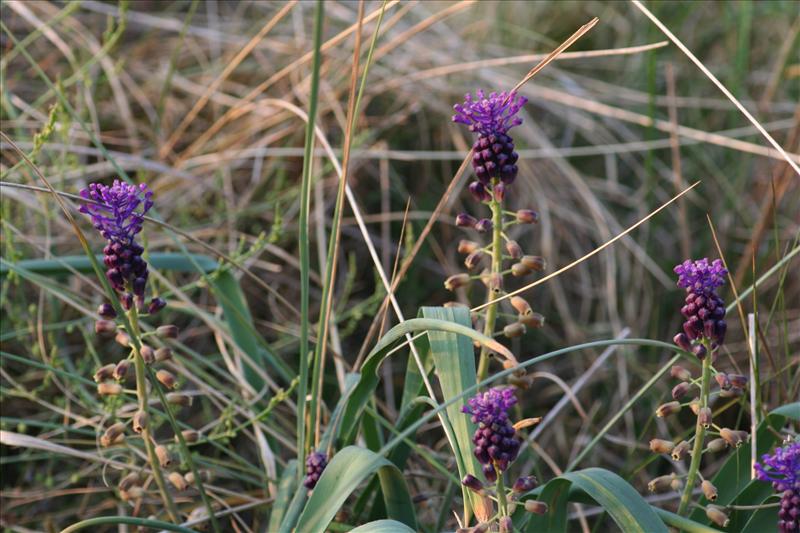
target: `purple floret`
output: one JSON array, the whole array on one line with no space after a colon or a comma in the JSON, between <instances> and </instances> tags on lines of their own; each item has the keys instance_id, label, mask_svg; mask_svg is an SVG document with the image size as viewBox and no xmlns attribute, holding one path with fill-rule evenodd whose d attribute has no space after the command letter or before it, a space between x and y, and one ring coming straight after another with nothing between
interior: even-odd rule
<instances>
[{"instance_id":1,"label":"purple floret","mask_svg":"<svg viewBox=\"0 0 800 533\"><path fill-rule=\"evenodd\" d=\"M493 92L486 96L482 90L477 90L475 99L470 93L465 95L465 101L461 104L454 105L455 114L452 121L468 125L470 130L485 136L496 134L505 134L509 129L522 123L522 119L516 115L527 101L526 98L515 93L503 92L499 93Z\"/></svg>"}]
</instances>

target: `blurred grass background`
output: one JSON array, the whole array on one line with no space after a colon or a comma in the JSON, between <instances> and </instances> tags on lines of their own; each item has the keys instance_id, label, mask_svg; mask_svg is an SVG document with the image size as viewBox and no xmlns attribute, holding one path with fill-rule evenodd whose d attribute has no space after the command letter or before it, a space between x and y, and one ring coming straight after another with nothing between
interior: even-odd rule
<instances>
[{"instance_id":1,"label":"blurred grass background","mask_svg":"<svg viewBox=\"0 0 800 533\"><path fill-rule=\"evenodd\" d=\"M161 219L239 261L274 292L237 272L257 329L290 375L296 371L298 339L297 223L304 126L296 111L308 108L313 3L137 1L124 4L86 0L82 2L3 2L0 118L3 132L29 154L58 191L75 194L90 181L116 177L115 164L153 188ZM707 217L712 221L737 287L744 289L797 246L800 226L798 175L768 148L766 140L674 45L555 61L520 90L530 99L514 138L522 160L510 205L540 211L541 224L511 233L527 252L545 256L551 269L566 265L627 228L691 183L702 181L694 191L614 246L526 295L548 324L510 344L521 360L557 347L620 335L668 340L679 330L681 293L674 286L672 267L687 257L717 256ZM473 89L509 90L537 61L595 15L601 22L569 52L623 49L667 40L633 5L625 2L421 2L388 3L356 127L350 181L387 272L407 255L471 145L470 133L450 121L452 105ZM789 153L800 152L800 17L796 2L653 2L649 7L738 98ZM232 458L210 445L209 464L223 472L219 485L259 501L273 472L259 468L257 437L248 430L226 435L257 406L234 370L241 367L215 300L197 275L165 272L153 284L170 299L170 318L181 325L184 357L176 366L190 389L213 398L191 416L238 455ZM2 279L2 351L86 377L118 347L98 344L88 334L92 310L102 298L89 279L72 276L55 286L19 275ZM47 530L117 505L103 482L100 464L3 446L2 525ZM4 356L2 370L3 428L90 450L105 411L85 385ZM619 347L590 377L578 397L581 417L570 406L535 442L545 462L525 465L546 477L564 466L670 354ZM6 141L2 143L2 253L5 263L81 253L78 242L50 196L10 185L41 185ZM325 398L337 399L337 378L355 362L384 294L350 210L345 208L331 348L338 364L327 366ZM800 337L800 287L796 257L744 302L746 312L758 307L769 407L797 396ZM465 234L453 225L455 213L475 210L462 182L396 292L405 314L414 317L420 305L439 305L453 298L441 282L461 268L455 245ZM357 3L328 1L318 125L340 158ZM649 414L671 386L665 381L658 394L649 395L595 450L591 465L611 467L643 484L654 471L629 456L658 430ZM321 257L339 179L318 142L311 207L312 312L319 310ZM292 456L292 403L284 401L270 419L270 438L279 466ZM521 402L526 416L545 414L564 394L558 383L542 377ZM439 480L421 461L411 467L409 480L434 514ZM404 363L386 365L379 409L394 413ZM586 373L597 353L540 367L569 383ZM732 314L725 354L732 364L746 369L747 353L739 320ZM181 252L171 230L151 224L145 232L149 252ZM419 439L445 464L448 451L439 431L428 431ZM367 1L364 37L370 39L381 3ZM288 378L267 367L263 370L274 389L290 386ZM189 252L209 254L207 248L179 237ZM462 292L456 299L476 304L483 296ZM105 155L90 141L93 134L109 150Z\"/></svg>"}]
</instances>

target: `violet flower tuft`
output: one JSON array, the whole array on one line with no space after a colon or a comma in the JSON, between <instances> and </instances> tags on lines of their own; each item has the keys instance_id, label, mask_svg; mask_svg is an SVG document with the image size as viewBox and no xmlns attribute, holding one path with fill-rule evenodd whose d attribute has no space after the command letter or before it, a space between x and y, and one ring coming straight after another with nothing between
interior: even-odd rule
<instances>
[{"instance_id":1,"label":"violet flower tuft","mask_svg":"<svg viewBox=\"0 0 800 533\"><path fill-rule=\"evenodd\" d=\"M507 412L517 401L514 395L514 389L509 387L505 388L495 387L468 400L468 405L462 408L463 412L471 415L472 422L479 424L473 435L473 442L475 446L473 453L480 463L484 465L483 470L484 474L490 482L496 480L496 473L506 470L511 462L516 459L520 446L520 441L515 437L516 431L508 418Z\"/></svg>"},{"instance_id":2,"label":"violet flower tuft","mask_svg":"<svg viewBox=\"0 0 800 533\"><path fill-rule=\"evenodd\" d=\"M310 490L315 487L328 463L327 459L327 455L321 452L316 451L309 454L306 461L307 475L303 483L306 488Z\"/></svg>"},{"instance_id":3,"label":"violet flower tuft","mask_svg":"<svg viewBox=\"0 0 800 533\"><path fill-rule=\"evenodd\" d=\"M772 455L766 454L762 456L762 464L755 464L756 478L762 481L771 482L776 491L782 494L780 507L778 513L778 528L781 533L796 532L800 529L800 440L776 449Z\"/></svg>"},{"instance_id":4,"label":"violet flower tuft","mask_svg":"<svg viewBox=\"0 0 800 533\"><path fill-rule=\"evenodd\" d=\"M701 342L710 341L713 352L724 340L727 327L724 319L726 312L724 302L716 293L716 289L725 283L727 272L719 258L710 263L707 257L696 261L687 260L673 269L678 276L678 286L684 288L688 293L681 311L686 320L683 324L683 332L675 336L674 342L684 350L693 352L698 358L703 359L708 352Z\"/></svg>"}]
</instances>

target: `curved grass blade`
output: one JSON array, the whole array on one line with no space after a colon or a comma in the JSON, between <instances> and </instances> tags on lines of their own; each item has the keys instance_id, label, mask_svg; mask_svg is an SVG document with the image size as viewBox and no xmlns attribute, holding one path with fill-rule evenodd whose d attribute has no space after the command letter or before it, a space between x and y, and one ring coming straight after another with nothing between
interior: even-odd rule
<instances>
[{"instance_id":1,"label":"curved grass blade","mask_svg":"<svg viewBox=\"0 0 800 533\"><path fill-rule=\"evenodd\" d=\"M290 503L290 499L296 488L296 484L297 460L290 460L284 469L275 499L272 505L267 531L278 531L283 518Z\"/></svg>"},{"instance_id":2,"label":"curved grass blade","mask_svg":"<svg viewBox=\"0 0 800 533\"><path fill-rule=\"evenodd\" d=\"M562 478L555 478L548 482L543 488L537 499L547 503L548 507L548 512L543 515L529 515L523 511L515 514L519 515L518 523L523 521L525 517L530 516L524 532L529 533L554 532L567 532L567 508L569 492L571 482Z\"/></svg>"},{"instance_id":3,"label":"curved grass blade","mask_svg":"<svg viewBox=\"0 0 800 533\"><path fill-rule=\"evenodd\" d=\"M403 523L393 520L386 519L370 522L351 530L350 533L414 533L414 531Z\"/></svg>"},{"instance_id":4,"label":"curved grass blade","mask_svg":"<svg viewBox=\"0 0 800 533\"><path fill-rule=\"evenodd\" d=\"M351 446L340 450L332 459L322 474L297 523L296 530L311 533L324 532L342 505L359 484L373 474L378 473L388 516L401 522L412 528L416 528L416 519L412 503L403 475L395 465L383 457L369 450L362 448Z\"/></svg>"}]
</instances>

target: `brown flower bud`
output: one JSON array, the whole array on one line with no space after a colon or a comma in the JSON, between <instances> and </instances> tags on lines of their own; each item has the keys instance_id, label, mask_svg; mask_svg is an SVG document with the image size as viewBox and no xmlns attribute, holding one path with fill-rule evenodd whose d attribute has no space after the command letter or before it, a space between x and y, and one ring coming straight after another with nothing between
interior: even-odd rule
<instances>
[{"instance_id":1,"label":"brown flower bud","mask_svg":"<svg viewBox=\"0 0 800 533\"><path fill-rule=\"evenodd\" d=\"M729 519L723 508L715 505L708 505L706 508L706 515L711 521L720 526L724 528L729 524Z\"/></svg>"},{"instance_id":2,"label":"brown flower bud","mask_svg":"<svg viewBox=\"0 0 800 533\"><path fill-rule=\"evenodd\" d=\"M545 270L546 266L546 260L542 257L538 256L526 255L520 259L520 262L528 268L533 271L541 271Z\"/></svg>"},{"instance_id":3,"label":"brown flower bud","mask_svg":"<svg viewBox=\"0 0 800 533\"><path fill-rule=\"evenodd\" d=\"M171 455L169 451L166 446L162 445L155 446L155 453L158 459L159 463L161 467L165 468L169 467L172 463Z\"/></svg>"},{"instance_id":4,"label":"brown flower bud","mask_svg":"<svg viewBox=\"0 0 800 533\"><path fill-rule=\"evenodd\" d=\"M109 364L101 367L97 369L93 377L94 377L95 382L99 383L106 380L110 379L114 376L115 364Z\"/></svg>"},{"instance_id":5,"label":"brown flower bud","mask_svg":"<svg viewBox=\"0 0 800 533\"><path fill-rule=\"evenodd\" d=\"M97 389L98 394L102 396L112 396L121 394L123 390L121 385L117 383L104 382L98 384Z\"/></svg>"},{"instance_id":6,"label":"brown flower bud","mask_svg":"<svg viewBox=\"0 0 800 533\"><path fill-rule=\"evenodd\" d=\"M462 484L466 487L475 492L479 494L483 493L483 485L480 480L471 474L467 474L462 480Z\"/></svg>"},{"instance_id":7,"label":"brown flower bud","mask_svg":"<svg viewBox=\"0 0 800 533\"><path fill-rule=\"evenodd\" d=\"M671 392L673 399L678 400L685 396L691 387L690 383L686 382L681 382L674 387Z\"/></svg>"},{"instance_id":8,"label":"brown flower bud","mask_svg":"<svg viewBox=\"0 0 800 533\"><path fill-rule=\"evenodd\" d=\"M156 362L162 362L168 360L172 358L172 352L171 348L167 347L162 347L155 350L154 354Z\"/></svg>"},{"instance_id":9,"label":"brown flower bud","mask_svg":"<svg viewBox=\"0 0 800 533\"><path fill-rule=\"evenodd\" d=\"M173 339L177 338L179 331L177 326L169 324L171 325L165 325L159 326L156 330L156 334L160 337L164 338Z\"/></svg>"},{"instance_id":10,"label":"brown flower bud","mask_svg":"<svg viewBox=\"0 0 800 533\"><path fill-rule=\"evenodd\" d=\"M147 429L149 422L149 416L147 412L143 410L138 410L135 414L133 418L132 426L133 430L137 433L142 433L143 430Z\"/></svg>"},{"instance_id":11,"label":"brown flower bud","mask_svg":"<svg viewBox=\"0 0 800 533\"><path fill-rule=\"evenodd\" d=\"M499 529L500 533L511 533L514 531L513 522L512 518L509 516L504 516L499 519Z\"/></svg>"},{"instance_id":12,"label":"brown flower bud","mask_svg":"<svg viewBox=\"0 0 800 533\"><path fill-rule=\"evenodd\" d=\"M684 484L682 479L677 477L675 477L670 483L670 489L674 491L680 491L683 487Z\"/></svg>"},{"instance_id":13,"label":"brown flower bud","mask_svg":"<svg viewBox=\"0 0 800 533\"><path fill-rule=\"evenodd\" d=\"M449 277L445 280L444 285L446 289L452 291L460 287L468 285L470 281L469 275L465 273L461 273Z\"/></svg>"},{"instance_id":14,"label":"brown flower bud","mask_svg":"<svg viewBox=\"0 0 800 533\"><path fill-rule=\"evenodd\" d=\"M516 217L519 222L532 224L533 223L538 223L539 219L538 213L532 210L528 209L521 209L516 212Z\"/></svg>"},{"instance_id":15,"label":"brown flower bud","mask_svg":"<svg viewBox=\"0 0 800 533\"><path fill-rule=\"evenodd\" d=\"M118 485L119 489L123 491L129 491L132 487L137 486L141 483L140 475L136 472L132 472L127 475L121 479Z\"/></svg>"},{"instance_id":16,"label":"brown flower bud","mask_svg":"<svg viewBox=\"0 0 800 533\"><path fill-rule=\"evenodd\" d=\"M155 361L155 353L151 347L143 343L141 347L140 354L145 364L150 365Z\"/></svg>"},{"instance_id":17,"label":"brown flower bud","mask_svg":"<svg viewBox=\"0 0 800 533\"><path fill-rule=\"evenodd\" d=\"M659 439L652 439L649 444L651 449L654 453L663 454L670 454L675 446L673 442L667 440Z\"/></svg>"},{"instance_id":18,"label":"brown flower bud","mask_svg":"<svg viewBox=\"0 0 800 533\"><path fill-rule=\"evenodd\" d=\"M116 331L117 326L115 322L108 320L102 319L95 322L95 332L100 335L107 335L112 333Z\"/></svg>"},{"instance_id":19,"label":"brown flower bud","mask_svg":"<svg viewBox=\"0 0 800 533\"><path fill-rule=\"evenodd\" d=\"M524 429L528 427L531 427L541 422L542 417L530 417L518 421L513 424L513 428L517 431ZM524 477L519 479L525 479Z\"/></svg>"},{"instance_id":20,"label":"brown flower bud","mask_svg":"<svg viewBox=\"0 0 800 533\"><path fill-rule=\"evenodd\" d=\"M682 459L686 455L687 455L690 449L690 445L687 441L683 440L676 445L673 449L671 455L673 460L678 461Z\"/></svg>"},{"instance_id":21,"label":"brown flower bud","mask_svg":"<svg viewBox=\"0 0 800 533\"><path fill-rule=\"evenodd\" d=\"M710 441L707 446L707 450L710 452L715 453L719 452L727 448L728 444L726 440L722 438L717 438Z\"/></svg>"},{"instance_id":22,"label":"brown flower bud","mask_svg":"<svg viewBox=\"0 0 800 533\"><path fill-rule=\"evenodd\" d=\"M700 423L705 429L709 428L712 422L712 410L708 407L704 407L699 410L698 418Z\"/></svg>"},{"instance_id":23,"label":"brown flower bud","mask_svg":"<svg viewBox=\"0 0 800 533\"><path fill-rule=\"evenodd\" d=\"M524 509L528 512L541 515L546 514L548 510L548 507L546 503L541 501L535 500L527 500L524 504Z\"/></svg>"},{"instance_id":24,"label":"brown flower bud","mask_svg":"<svg viewBox=\"0 0 800 533\"><path fill-rule=\"evenodd\" d=\"M690 371L679 365L673 365L671 369L670 373L672 377L678 379L682 381L689 381L692 379L692 375Z\"/></svg>"},{"instance_id":25,"label":"brown flower bud","mask_svg":"<svg viewBox=\"0 0 800 533\"><path fill-rule=\"evenodd\" d=\"M188 443L194 443L198 441L200 437L200 435L197 431L193 430L183 430L181 433L184 439ZM175 438L175 442L180 442L176 434Z\"/></svg>"},{"instance_id":26,"label":"brown flower bud","mask_svg":"<svg viewBox=\"0 0 800 533\"><path fill-rule=\"evenodd\" d=\"M681 407L681 402L673 401L662 405L657 408L656 412L656 416L662 418L676 413L680 411Z\"/></svg>"},{"instance_id":27,"label":"brown flower bud","mask_svg":"<svg viewBox=\"0 0 800 533\"><path fill-rule=\"evenodd\" d=\"M517 242L518 241L510 240L506 242L506 249L509 255L513 259L519 259L524 254L520 246Z\"/></svg>"},{"instance_id":28,"label":"brown flower bud","mask_svg":"<svg viewBox=\"0 0 800 533\"><path fill-rule=\"evenodd\" d=\"M489 277L488 284L488 288L493 294L497 295L501 292L503 287L503 283L502 276L498 273L492 273Z\"/></svg>"},{"instance_id":29,"label":"brown flower bud","mask_svg":"<svg viewBox=\"0 0 800 533\"><path fill-rule=\"evenodd\" d=\"M716 501L718 494L717 488L708 480L704 480L701 484L701 489L706 498L710 501Z\"/></svg>"},{"instance_id":30,"label":"brown flower bud","mask_svg":"<svg viewBox=\"0 0 800 533\"><path fill-rule=\"evenodd\" d=\"M525 326L519 322L515 322L504 327L503 332L504 336L508 338L513 338L522 336L525 332Z\"/></svg>"},{"instance_id":31,"label":"brown flower bud","mask_svg":"<svg viewBox=\"0 0 800 533\"><path fill-rule=\"evenodd\" d=\"M545 317L539 313L533 312L534 313L524 315L520 315L518 318L519 321L524 324L528 327L535 328L540 328L544 326L545 321Z\"/></svg>"},{"instance_id":32,"label":"brown flower bud","mask_svg":"<svg viewBox=\"0 0 800 533\"><path fill-rule=\"evenodd\" d=\"M115 337L115 341L119 344L124 347L130 347L130 336L126 332L122 331L118 331Z\"/></svg>"},{"instance_id":33,"label":"brown flower bud","mask_svg":"<svg viewBox=\"0 0 800 533\"><path fill-rule=\"evenodd\" d=\"M460 240L458 247L458 253L465 254L470 254L481 248L479 244L469 240Z\"/></svg>"},{"instance_id":34,"label":"brown flower bud","mask_svg":"<svg viewBox=\"0 0 800 533\"><path fill-rule=\"evenodd\" d=\"M104 447L108 447L113 444L120 442L124 439L125 424L119 422L108 427L104 433L101 438L101 445Z\"/></svg>"},{"instance_id":35,"label":"brown flower bud","mask_svg":"<svg viewBox=\"0 0 800 533\"><path fill-rule=\"evenodd\" d=\"M127 501L139 499L143 496L144 492L143 488L139 486L133 486L126 490L120 490L120 499L123 501Z\"/></svg>"},{"instance_id":36,"label":"brown flower bud","mask_svg":"<svg viewBox=\"0 0 800 533\"><path fill-rule=\"evenodd\" d=\"M163 369L161 369L156 372L156 379L163 385L167 388L172 389L176 387L177 381L176 377L170 372Z\"/></svg>"},{"instance_id":37,"label":"brown flower bud","mask_svg":"<svg viewBox=\"0 0 800 533\"><path fill-rule=\"evenodd\" d=\"M168 479L178 491L183 491L187 489L187 484L184 478L180 473L176 472L169 473Z\"/></svg>"},{"instance_id":38,"label":"brown flower bud","mask_svg":"<svg viewBox=\"0 0 800 533\"><path fill-rule=\"evenodd\" d=\"M651 480L648 484L648 490L651 492L658 492L667 490L670 486L671 483L676 477L674 473L672 474L660 476Z\"/></svg>"},{"instance_id":39,"label":"brown flower bud","mask_svg":"<svg viewBox=\"0 0 800 533\"><path fill-rule=\"evenodd\" d=\"M732 430L728 428L722 428L720 431L720 437L729 445L737 448L741 445L743 441L746 441L749 436L747 432Z\"/></svg>"},{"instance_id":40,"label":"brown flower bud","mask_svg":"<svg viewBox=\"0 0 800 533\"><path fill-rule=\"evenodd\" d=\"M722 390L726 390L732 386L728 377L725 373L715 373L715 379Z\"/></svg>"},{"instance_id":41,"label":"brown flower bud","mask_svg":"<svg viewBox=\"0 0 800 533\"><path fill-rule=\"evenodd\" d=\"M126 376L130 366L130 361L127 359L121 359L116 365L113 372L113 377L118 380L124 380Z\"/></svg>"},{"instance_id":42,"label":"brown flower bud","mask_svg":"<svg viewBox=\"0 0 800 533\"><path fill-rule=\"evenodd\" d=\"M521 315L525 315L533 313L531 307L526 300L518 296L513 296L510 300L512 307Z\"/></svg>"},{"instance_id":43,"label":"brown flower bud","mask_svg":"<svg viewBox=\"0 0 800 533\"><path fill-rule=\"evenodd\" d=\"M531 271L529 268L521 263L514 263L511 268L511 272L514 277L519 277L524 276L530 273Z\"/></svg>"},{"instance_id":44,"label":"brown flower bud","mask_svg":"<svg viewBox=\"0 0 800 533\"><path fill-rule=\"evenodd\" d=\"M476 268L485 255L483 251L479 249L469 254L466 258L464 262L465 267L469 270L472 270Z\"/></svg>"},{"instance_id":45,"label":"brown flower bud","mask_svg":"<svg viewBox=\"0 0 800 533\"><path fill-rule=\"evenodd\" d=\"M183 407L187 407L192 405L192 397L186 394L180 393L168 393L166 396L167 402L173 405L178 405Z\"/></svg>"}]
</instances>

